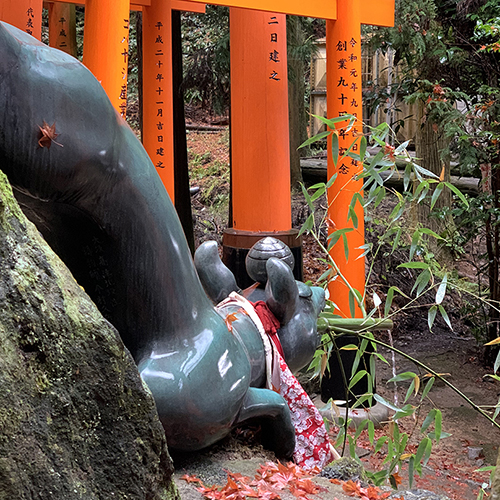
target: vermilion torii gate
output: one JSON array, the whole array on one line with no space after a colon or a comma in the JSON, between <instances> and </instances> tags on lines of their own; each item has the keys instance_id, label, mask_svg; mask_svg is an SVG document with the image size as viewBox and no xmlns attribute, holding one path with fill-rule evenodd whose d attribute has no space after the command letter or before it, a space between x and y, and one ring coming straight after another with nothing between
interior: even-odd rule
<instances>
[{"instance_id":1,"label":"vermilion torii gate","mask_svg":"<svg viewBox=\"0 0 500 500\"><path fill-rule=\"evenodd\" d=\"M368 0L313 1L307 4L299 0L217 0L210 2L231 7L232 138L233 212L233 227L225 237L225 246L239 245L238 238L257 239L269 232L289 242L294 233L291 229L288 145L288 114L286 76L285 14L327 18L327 90L329 117L350 113L357 115L358 125L348 133L339 127L340 147L346 149L361 132L361 24L392 25L394 16L394 0L381 0L374 5ZM134 0L134 5L144 11L144 43L144 144L168 191L173 199L172 94L170 13L176 2L189 11L204 0ZM130 0L86 0L86 14L84 62L100 81L117 109L123 113L126 94L126 70ZM361 189L361 182L353 179L362 167L357 162L345 161L335 167L329 158L328 174L339 174L329 193L330 207L329 215L337 229L352 226L347 220L347 209L353 194ZM358 228L347 235L350 252L348 263L340 244L331 251L333 257L352 286L363 294L364 288L364 262L359 248L364 242L362 209L357 204ZM0 5L0 18L40 37L42 0L4 0ZM330 293L344 315L349 316L348 290L339 279L330 284Z\"/></svg>"}]
</instances>

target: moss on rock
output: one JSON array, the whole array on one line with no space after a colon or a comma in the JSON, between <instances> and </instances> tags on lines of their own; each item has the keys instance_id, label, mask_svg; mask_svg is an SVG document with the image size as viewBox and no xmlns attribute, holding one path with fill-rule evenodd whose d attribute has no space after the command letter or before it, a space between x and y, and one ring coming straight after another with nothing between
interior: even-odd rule
<instances>
[{"instance_id":1,"label":"moss on rock","mask_svg":"<svg viewBox=\"0 0 500 500\"><path fill-rule=\"evenodd\" d=\"M124 346L116 330L103 317L63 264L20 210L5 176L0 172L0 339L0 499L126 499L172 499L178 496L172 480L173 466L167 450L165 437L151 394L144 388L132 358Z\"/></svg>"}]
</instances>

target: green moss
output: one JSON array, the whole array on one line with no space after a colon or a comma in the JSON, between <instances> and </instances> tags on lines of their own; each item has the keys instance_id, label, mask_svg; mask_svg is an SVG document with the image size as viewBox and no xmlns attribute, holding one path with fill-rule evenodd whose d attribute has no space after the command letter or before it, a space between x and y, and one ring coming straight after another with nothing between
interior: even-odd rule
<instances>
[{"instance_id":1,"label":"green moss","mask_svg":"<svg viewBox=\"0 0 500 500\"><path fill-rule=\"evenodd\" d=\"M349 457L341 457L331 463L323 469L320 475L329 479L348 480L355 480L368 481L363 466L353 458Z\"/></svg>"}]
</instances>

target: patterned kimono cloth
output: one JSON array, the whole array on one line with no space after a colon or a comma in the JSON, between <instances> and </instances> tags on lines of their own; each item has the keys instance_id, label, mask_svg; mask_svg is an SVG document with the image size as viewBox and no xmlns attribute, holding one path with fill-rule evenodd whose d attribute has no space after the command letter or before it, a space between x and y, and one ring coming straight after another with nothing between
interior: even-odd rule
<instances>
[{"instance_id":1,"label":"patterned kimono cloth","mask_svg":"<svg viewBox=\"0 0 500 500\"><path fill-rule=\"evenodd\" d=\"M243 297L234 292L218 306L226 305L230 302L242 307L255 324L261 335L264 345L266 357L266 387L279 393L286 401L290 410L292 422L295 428L296 442L294 454L294 463L307 470L317 468L321 469L326 465L339 456L332 446L321 415L285 362L281 345L277 334L280 324L264 302L260 301L253 304Z\"/></svg>"}]
</instances>

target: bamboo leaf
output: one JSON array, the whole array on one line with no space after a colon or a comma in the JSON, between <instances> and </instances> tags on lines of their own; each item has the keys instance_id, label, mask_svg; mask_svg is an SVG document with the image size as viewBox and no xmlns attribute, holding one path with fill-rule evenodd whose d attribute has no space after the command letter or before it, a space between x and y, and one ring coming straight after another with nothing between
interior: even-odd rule
<instances>
[{"instance_id":1,"label":"bamboo leaf","mask_svg":"<svg viewBox=\"0 0 500 500\"><path fill-rule=\"evenodd\" d=\"M444 186L444 182L443 184L442 182L438 184L433 193L431 200L430 209L432 210L440 195L443 190Z\"/></svg>"},{"instance_id":2,"label":"bamboo leaf","mask_svg":"<svg viewBox=\"0 0 500 500\"><path fill-rule=\"evenodd\" d=\"M365 370L359 370L350 381L348 387L350 389L364 377L368 375L367 371Z\"/></svg>"},{"instance_id":3,"label":"bamboo leaf","mask_svg":"<svg viewBox=\"0 0 500 500\"><path fill-rule=\"evenodd\" d=\"M427 465L427 463L430 457L432 449L432 441L430 438L426 445L424 456L424 459L422 463L423 466Z\"/></svg>"},{"instance_id":4,"label":"bamboo leaf","mask_svg":"<svg viewBox=\"0 0 500 500\"><path fill-rule=\"evenodd\" d=\"M410 248L410 252L409 256L410 260L412 260L414 255L417 248L417 245L420 239L421 235L419 230L417 229L413 234Z\"/></svg>"},{"instance_id":5,"label":"bamboo leaf","mask_svg":"<svg viewBox=\"0 0 500 500\"><path fill-rule=\"evenodd\" d=\"M313 202L315 201L320 197L325 194L326 190L326 185L323 185L317 189L313 194L311 197L311 202Z\"/></svg>"},{"instance_id":6,"label":"bamboo leaf","mask_svg":"<svg viewBox=\"0 0 500 500\"><path fill-rule=\"evenodd\" d=\"M414 378L411 383L406 393L404 401L406 403L413 392L415 388L415 378Z\"/></svg>"},{"instance_id":7,"label":"bamboo leaf","mask_svg":"<svg viewBox=\"0 0 500 500\"><path fill-rule=\"evenodd\" d=\"M423 391L421 399L423 400L428 394L432 387L434 383L435 379L435 377L431 377L427 383Z\"/></svg>"},{"instance_id":8,"label":"bamboo leaf","mask_svg":"<svg viewBox=\"0 0 500 500\"><path fill-rule=\"evenodd\" d=\"M438 409L436 410L435 421L435 435L436 443L438 443L441 438L442 428L442 415L441 411Z\"/></svg>"},{"instance_id":9,"label":"bamboo leaf","mask_svg":"<svg viewBox=\"0 0 500 500\"><path fill-rule=\"evenodd\" d=\"M397 266L399 268L404 267L402 268L415 269L429 269L429 264L422 262L411 262L407 263L404 263Z\"/></svg>"},{"instance_id":10,"label":"bamboo leaf","mask_svg":"<svg viewBox=\"0 0 500 500\"><path fill-rule=\"evenodd\" d=\"M342 236L344 247L344 253L346 261L347 264L349 257L349 247L347 237L344 231L342 234Z\"/></svg>"},{"instance_id":11,"label":"bamboo leaf","mask_svg":"<svg viewBox=\"0 0 500 500\"><path fill-rule=\"evenodd\" d=\"M441 304L443 300L446 293L447 281L447 274L445 274L442 281L439 286L437 291L435 301L437 305Z\"/></svg>"},{"instance_id":12,"label":"bamboo leaf","mask_svg":"<svg viewBox=\"0 0 500 500\"><path fill-rule=\"evenodd\" d=\"M305 232L310 232L313 227L314 223L314 213L311 213L308 217L305 222L300 229L298 235L299 236Z\"/></svg>"},{"instance_id":13,"label":"bamboo leaf","mask_svg":"<svg viewBox=\"0 0 500 500\"><path fill-rule=\"evenodd\" d=\"M410 183L412 170L411 168L411 164L407 164L405 168L403 179L404 192L408 191L408 188Z\"/></svg>"},{"instance_id":14,"label":"bamboo leaf","mask_svg":"<svg viewBox=\"0 0 500 500\"><path fill-rule=\"evenodd\" d=\"M330 128L333 129L335 128L335 124L344 122L351 119L352 115L347 114L339 117L331 118L329 119L319 115L316 115L312 114L312 116L316 118L325 124Z\"/></svg>"},{"instance_id":15,"label":"bamboo leaf","mask_svg":"<svg viewBox=\"0 0 500 500\"><path fill-rule=\"evenodd\" d=\"M413 163L414 169L416 173L420 174L439 180L439 176L438 176L429 170L428 170L421 166L415 163Z\"/></svg>"},{"instance_id":16,"label":"bamboo leaf","mask_svg":"<svg viewBox=\"0 0 500 500\"><path fill-rule=\"evenodd\" d=\"M361 137L360 144L360 157L363 162L364 159L366 154L367 144L367 140L365 136L364 135Z\"/></svg>"},{"instance_id":17,"label":"bamboo leaf","mask_svg":"<svg viewBox=\"0 0 500 500\"><path fill-rule=\"evenodd\" d=\"M387 401L381 396L379 394L375 393L373 396L375 400L382 404L382 405L387 407L397 412L400 409L393 404Z\"/></svg>"},{"instance_id":18,"label":"bamboo leaf","mask_svg":"<svg viewBox=\"0 0 500 500\"><path fill-rule=\"evenodd\" d=\"M436 413L436 409L431 409L433 410L430 410L423 423L421 429L421 433L425 433L425 432L432 422L434 421Z\"/></svg>"},{"instance_id":19,"label":"bamboo leaf","mask_svg":"<svg viewBox=\"0 0 500 500\"><path fill-rule=\"evenodd\" d=\"M350 345L343 346L340 348L339 349L339 350L354 351L358 351L360 347L354 344L348 344Z\"/></svg>"},{"instance_id":20,"label":"bamboo leaf","mask_svg":"<svg viewBox=\"0 0 500 500\"><path fill-rule=\"evenodd\" d=\"M429 330L432 330L432 327L437 313L438 307L435 305L434 305L429 309L428 314L428 322Z\"/></svg>"},{"instance_id":21,"label":"bamboo leaf","mask_svg":"<svg viewBox=\"0 0 500 500\"><path fill-rule=\"evenodd\" d=\"M375 446L374 453L377 453L384 445L388 441L388 437L386 436L381 436L377 441Z\"/></svg>"},{"instance_id":22,"label":"bamboo leaf","mask_svg":"<svg viewBox=\"0 0 500 500\"><path fill-rule=\"evenodd\" d=\"M301 189L305 199L311 211L315 210L311 200L311 196L309 195L308 191L304 185L305 184L301 183Z\"/></svg>"},{"instance_id":23,"label":"bamboo leaf","mask_svg":"<svg viewBox=\"0 0 500 500\"><path fill-rule=\"evenodd\" d=\"M398 245L402 233L402 229L401 227L396 231L396 235L393 242L392 247L391 254L395 251Z\"/></svg>"},{"instance_id":24,"label":"bamboo leaf","mask_svg":"<svg viewBox=\"0 0 500 500\"><path fill-rule=\"evenodd\" d=\"M455 186L449 182L445 182L445 185L466 205L466 208L469 208L469 204L466 198L462 192Z\"/></svg>"},{"instance_id":25,"label":"bamboo leaf","mask_svg":"<svg viewBox=\"0 0 500 500\"><path fill-rule=\"evenodd\" d=\"M415 383L415 397L418 393L420 388L420 379L418 375L416 375L414 379Z\"/></svg>"},{"instance_id":26,"label":"bamboo leaf","mask_svg":"<svg viewBox=\"0 0 500 500\"><path fill-rule=\"evenodd\" d=\"M313 143L314 143L323 139L332 133L332 132L333 131L329 130L317 134L309 138L300 145L297 149L299 149L308 146Z\"/></svg>"},{"instance_id":27,"label":"bamboo leaf","mask_svg":"<svg viewBox=\"0 0 500 500\"><path fill-rule=\"evenodd\" d=\"M349 290L348 298L349 302L349 306L351 318L354 318L355 316L355 298L351 290Z\"/></svg>"},{"instance_id":28,"label":"bamboo leaf","mask_svg":"<svg viewBox=\"0 0 500 500\"><path fill-rule=\"evenodd\" d=\"M494 364L494 373L496 373L497 372L499 367L500 367L500 349L499 352L497 354Z\"/></svg>"},{"instance_id":29,"label":"bamboo leaf","mask_svg":"<svg viewBox=\"0 0 500 500\"><path fill-rule=\"evenodd\" d=\"M350 205L348 208L348 216L347 220L348 222L351 218L354 228L357 229L358 227L358 218L356 212L352 206Z\"/></svg>"},{"instance_id":30,"label":"bamboo leaf","mask_svg":"<svg viewBox=\"0 0 500 500\"><path fill-rule=\"evenodd\" d=\"M415 462L420 463L423 458L430 441L430 443L432 447L432 443L430 439L431 438L426 437L424 438L423 438L418 447L415 456Z\"/></svg>"},{"instance_id":31,"label":"bamboo leaf","mask_svg":"<svg viewBox=\"0 0 500 500\"><path fill-rule=\"evenodd\" d=\"M409 482L409 488L411 489L413 485L414 475L414 466L415 458L412 456L411 455L409 462L408 468Z\"/></svg>"},{"instance_id":32,"label":"bamboo leaf","mask_svg":"<svg viewBox=\"0 0 500 500\"><path fill-rule=\"evenodd\" d=\"M431 278L431 274L429 270L427 269L422 271L415 281L415 282L412 289L412 294L416 287L417 290L416 295L419 296L427 285L428 285Z\"/></svg>"},{"instance_id":33,"label":"bamboo leaf","mask_svg":"<svg viewBox=\"0 0 500 500\"><path fill-rule=\"evenodd\" d=\"M334 166L336 167L338 162L339 156L339 138L338 133L339 132L335 131L332 133L331 142L331 152Z\"/></svg>"},{"instance_id":34,"label":"bamboo leaf","mask_svg":"<svg viewBox=\"0 0 500 500\"><path fill-rule=\"evenodd\" d=\"M447 313L442 305L439 305L439 310L443 318L451 330L453 331L453 328L450 321L449 317Z\"/></svg>"},{"instance_id":35,"label":"bamboo leaf","mask_svg":"<svg viewBox=\"0 0 500 500\"><path fill-rule=\"evenodd\" d=\"M406 380L413 379L416 377L416 374L412 372L404 372L388 380L388 384L390 382L398 382Z\"/></svg>"},{"instance_id":36,"label":"bamboo leaf","mask_svg":"<svg viewBox=\"0 0 500 500\"><path fill-rule=\"evenodd\" d=\"M338 173L335 173L328 181L326 185L327 188L330 188L333 184L337 178L338 177Z\"/></svg>"},{"instance_id":37,"label":"bamboo leaf","mask_svg":"<svg viewBox=\"0 0 500 500\"><path fill-rule=\"evenodd\" d=\"M386 193L386 189L382 186L378 186L376 189L376 196L374 204L374 206L376 209L385 197Z\"/></svg>"},{"instance_id":38,"label":"bamboo leaf","mask_svg":"<svg viewBox=\"0 0 500 500\"><path fill-rule=\"evenodd\" d=\"M384 310L384 315L387 316L389 314L393 299L395 290L395 287L390 287L387 294Z\"/></svg>"},{"instance_id":39,"label":"bamboo leaf","mask_svg":"<svg viewBox=\"0 0 500 500\"><path fill-rule=\"evenodd\" d=\"M488 346L496 345L500 343L500 337L497 337L497 338L483 345Z\"/></svg>"},{"instance_id":40,"label":"bamboo leaf","mask_svg":"<svg viewBox=\"0 0 500 500\"><path fill-rule=\"evenodd\" d=\"M399 145L394 152L395 154L399 154L408 147L410 141L408 140Z\"/></svg>"},{"instance_id":41,"label":"bamboo leaf","mask_svg":"<svg viewBox=\"0 0 500 500\"><path fill-rule=\"evenodd\" d=\"M430 236L433 236L434 238L442 240L443 238L439 235L430 229L425 227L419 229L420 233L426 234Z\"/></svg>"}]
</instances>

